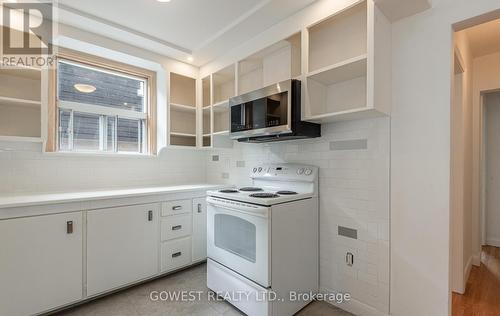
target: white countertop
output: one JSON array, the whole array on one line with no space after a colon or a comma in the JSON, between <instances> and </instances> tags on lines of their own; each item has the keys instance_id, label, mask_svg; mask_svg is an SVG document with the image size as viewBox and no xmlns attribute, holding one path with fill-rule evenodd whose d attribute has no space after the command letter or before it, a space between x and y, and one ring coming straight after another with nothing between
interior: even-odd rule
<instances>
[{"instance_id":1,"label":"white countertop","mask_svg":"<svg viewBox=\"0 0 500 316\"><path fill-rule=\"evenodd\" d=\"M136 197L160 194L166 194L193 191L207 190L221 187L221 185L207 184L194 184L192 185L169 186L161 187L147 187L96 191L74 192L49 193L45 194L5 195L0 195L0 209L31 206L63 203L101 200L113 198Z\"/></svg>"}]
</instances>

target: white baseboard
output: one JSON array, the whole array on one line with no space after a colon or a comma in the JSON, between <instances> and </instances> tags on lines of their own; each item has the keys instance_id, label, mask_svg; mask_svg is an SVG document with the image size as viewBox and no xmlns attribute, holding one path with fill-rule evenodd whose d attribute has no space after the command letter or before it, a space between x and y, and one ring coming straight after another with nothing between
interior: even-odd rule
<instances>
[{"instance_id":1,"label":"white baseboard","mask_svg":"<svg viewBox=\"0 0 500 316\"><path fill-rule=\"evenodd\" d=\"M366 304L355 299L351 298L350 300L342 303L327 302L341 309L351 313L358 316L389 316L389 313L382 312L373 307ZM336 293L335 291L325 288L321 288L319 292L326 293Z\"/></svg>"},{"instance_id":2,"label":"white baseboard","mask_svg":"<svg viewBox=\"0 0 500 316\"><path fill-rule=\"evenodd\" d=\"M479 267L481 263L480 260L481 255L479 252L478 254L474 254L472 257L472 264L475 266Z\"/></svg>"},{"instance_id":3,"label":"white baseboard","mask_svg":"<svg viewBox=\"0 0 500 316\"><path fill-rule=\"evenodd\" d=\"M493 237L487 237L486 240L486 244L492 246L496 247L500 247L500 239Z\"/></svg>"},{"instance_id":4,"label":"white baseboard","mask_svg":"<svg viewBox=\"0 0 500 316\"><path fill-rule=\"evenodd\" d=\"M464 291L466 288L467 282L469 278L472 267L473 256L471 256L467 262L467 263L464 269Z\"/></svg>"}]
</instances>

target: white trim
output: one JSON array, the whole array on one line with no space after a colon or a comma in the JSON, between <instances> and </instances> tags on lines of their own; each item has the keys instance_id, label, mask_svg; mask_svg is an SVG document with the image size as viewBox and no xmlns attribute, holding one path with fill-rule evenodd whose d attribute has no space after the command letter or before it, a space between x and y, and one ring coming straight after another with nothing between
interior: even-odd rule
<instances>
[{"instance_id":1,"label":"white trim","mask_svg":"<svg viewBox=\"0 0 500 316\"><path fill-rule=\"evenodd\" d=\"M351 299L342 303L338 303L326 301L336 307L348 312L352 313L356 315L371 316L388 316L391 314L384 312L380 311L375 308L355 299L351 297ZM321 286L320 291L322 293L337 293L337 292L327 288Z\"/></svg>"},{"instance_id":2,"label":"white trim","mask_svg":"<svg viewBox=\"0 0 500 316\"><path fill-rule=\"evenodd\" d=\"M464 292L465 292L468 279L469 279L472 267L473 257L474 256L469 257L469 258L465 267L464 274Z\"/></svg>"},{"instance_id":3,"label":"white trim","mask_svg":"<svg viewBox=\"0 0 500 316\"><path fill-rule=\"evenodd\" d=\"M159 153L162 148L167 146L167 129L168 124L166 119L167 115L167 75L166 71L162 65L156 62L152 61L106 48L65 36L58 36L55 40L56 44L61 47L85 53L118 62L156 72L156 95L157 135L156 139L157 143L157 153Z\"/></svg>"},{"instance_id":4,"label":"white trim","mask_svg":"<svg viewBox=\"0 0 500 316\"><path fill-rule=\"evenodd\" d=\"M147 113L128 110L119 109L110 107L88 104L76 102L66 101L58 101L58 108L62 109L71 110L78 112L90 113L92 114L112 116L118 116L123 118L127 118L140 119L144 120L148 117Z\"/></svg>"},{"instance_id":5,"label":"white trim","mask_svg":"<svg viewBox=\"0 0 500 316\"><path fill-rule=\"evenodd\" d=\"M499 247L500 247L500 238L492 237L488 237L487 235L486 240L486 244L490 246Z\"/></svg>"},{"instance_id":6,"label":"white trim","mask_svg":"<svg viewBox=\"0 0 500 316\"><path fill-rule=\"evenodd\" d=\"M474 266L478 266L479 267L481 263L481 255L480 253L478 254L474 254L472 257L472 263Z\"/></svg>"}]
</instances>

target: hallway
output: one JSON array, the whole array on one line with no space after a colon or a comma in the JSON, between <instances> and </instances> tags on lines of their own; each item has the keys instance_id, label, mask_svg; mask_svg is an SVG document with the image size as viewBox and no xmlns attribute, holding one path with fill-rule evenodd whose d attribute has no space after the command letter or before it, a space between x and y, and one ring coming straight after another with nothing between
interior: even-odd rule
<instances>
[{"instance_id":1,"label":"hallway","mask_svg":"<svg viewBox=\"0 0 500 316\"><path fill-rule=\"evenodd\" d=\"M500 315L500 248L489 246L483 246L481 257L481 267L473 266L467 285L466 291L464 295L453 293L452 303L453 307L453 316L493 316Z\"/></svg>"}]
</instances>

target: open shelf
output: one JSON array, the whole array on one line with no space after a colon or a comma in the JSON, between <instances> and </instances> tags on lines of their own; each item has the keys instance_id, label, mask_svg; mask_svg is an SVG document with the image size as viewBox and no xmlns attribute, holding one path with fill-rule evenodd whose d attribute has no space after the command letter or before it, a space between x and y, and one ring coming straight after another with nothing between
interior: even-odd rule
<instances>
[{"instance_id":1,"label":"open shelf","mask_svg":"<svg viewBox=\"0 0 500 316\"><path fill-rule=\"evenodd\" d=\"M170 103L171 109L175 111L193 112L197 111L196 110L196 107L190 106L191 105L186 105L174 103Z\"/></svg>"},{"instance_id":2,"label":"open shelf","mask_svg":"<svg viewBox=\"0 0 500 316\"><path fill-rule=\"evenodd\" d=\"M214 104L213 107L215 111L216 107L217 109L224 108L228 108L229 106L229 100L227 99L222 101L221 101Z\"/></svg>"},{"instance_id":3,"label":"open shelf","mask_svg":"<svg viewBox=\"0 0 500 316\"><path fill-rule=\"evenodd\" d=\"M41 138L41 70L34 68L23 67L14 69L8 68L0 69L0 135L12 141L20 141L24 140L30 142Z\"/></svg>"},{"instance_id":4,"label":"open shelf","mask_svg":"<svg viewBox=\"0 0 500 316\"><path fill-rule=\"evenodd\" d=\"M175 73L170 73L170 102L176 104L180 104L195 107L196 105L196 79L180 75Z\"/></svg>"},{"instance_id":5,"label":"open shelf","mask_svg":"<svg viewBox=\"0 0 500 316\"><path fill-rule=\"evenodd\" d=\"M214 106L219 103L228 101L229 98L234 97L236 93L235 88L235 65L233 64L225 68L216 72L212 75L213 91L213 98Z\"/></svg>"},{"instance_id":6,"label":"open shelf","mask_svg":"<svg viewBox=\"0 0 500 316\"><path fill-rule=\"evenodd\" d=\"M370 72L368 67L373 67L373 52L368 53L368 44L375 35L373 29L377 28L378 33L386 37L390 35L390 25L383 16L368 19L368 14L376 14L373 7L368 5L368 1L360 1L355 5L348 7L332 16L313 25L308 28L309 37L308 72L306 79L306 103L304 111L304 119L312 122L323 123L369 117L380 116L382 113L377 113L379 106L375 101L378 91L368 91L369 86L373 88L373 84L369 85L374 79L373 75L374 71ZM383 45L379 45L379 58L384 64L387 52L383 50ZM368 20L378 24L368 27ZM386 24L389 28L385 29Z\"/></svg>"},{"instance_id":7,"label":"open shelf","mask_svg":"<svg viewBox=\"0 0 500 316\"><path fill-rule=\"evenodd\" d=\"M187 137L196 137L196 135L194 134L185 133L171 132L171 136Z\"/></svg>"},{"instance_id":8,"label":"open shelf","mask_svg":"<svg viewBox=\"0 0 500 316\"><path fill-rule=\"evenodd\" d=\"M325 20L324 20L308 28L309 36L309 50L308 71L312 72L322 68L337 64L356 57L367 54L367 2L364 1L354 6L349 7Z\"/></svg>"},{"instance_id":9,"label":"open shelf","mask_svg":"<svg viewBox=\"0 0 500 316\"><path fill-rule=\"evenodd\" d=\"M238 94L242 94L256 90L278 82L296 77L301 74L301 34L297 33L262 50L246 58L238 63L239 70L238 71Z\"/></svg>"},{"instance_id":10,"label":"open shelf","mask_svg":"<svg viewBox=\"0 0 500 316\"><path fill-rule=\"evenodd\" d=\"M180 133L192 134L196 134L196 111L187 111L183 109L179 110L176 108L171 108L170 114L171 112L170 127L171 133L177 132Z\"/></svg>"},{"instance_id":11,"label":"open shelf","mask_svg":"<svg viewBox=\"0 0 500 316\"><path fill-rule=\"evenodd\" d=\"M366 77L367 69L367 55L362 55L357 57L344 61L334 65L328 66L310 73L308 74L308 78L316 81L325 85L331 85L350 80L361 77Z\"/></svg>"},{"instance_id":12,"label":"open shelf","mask_svg":"<svg viewBox=\"0 0 500 316\"><path fill-rule=\"evenodd\" d=\"M174 73L170 73L170 122L169 126L170 130L170 145L179 146L196 146L197 119L196 118L196 79Z\"/></svg>"},{"instance_id":13,"label":"open shelf","mask_svg":"<svg viewBox=\"0 0 500 316\"><path fill-rule=\"evenodd\" d=\"M228 108L218 107L219 108L214 108L214 113L213 111L214 119L214 131L213 129L214 134L219 133L217 132L225 131L229 130L229 112Z\"/></svg>"},{"instance_id":14,"label":"open shelf","mask_svg":"<svg viewBox=\"0 0 500 316\"><path fill-rule=\"evenodd\" d=\"M211 106L212 102L211 98L211 81L210 76L208 76L202 79L202 106L204 107Z\"/></svg>"},{"instance_id":15,"label":"open shelf","mask_svg":"<svg viewBox=\"0 0 500 316\"><path fill-rule=\"evenodd\" d=\"M43 143L43 139L39 137L29 137L11 136L0 136L0 142L13 142L17 143L21 142L28 143Z\"/></svg>"},{"instance_id":16,"label":"open shelf","mask_svg":"<svg viewBox=\"0 0 500 316\"><path fill-rule=\"evenodd\" d=\"M195 147L196 145L196 135L187 135L177 134L171 133L170 141L170 145L177 146L184 146Z\"/></svg>"},{"instance_id":17,"label":"open shelf","mask_svg":"<svg viewBox=\"0 0 500 316\"><path fill-rule=\"evenodd\" d=\"M205 135L207 136L203 136L203 140L202 145L204 147L211 147L211 136L209 135Z\"/></svg>"}]
</instances>

